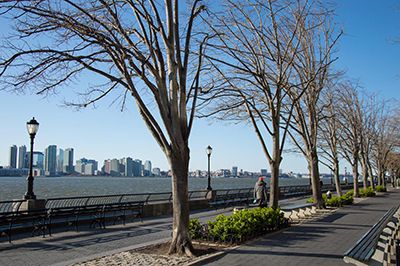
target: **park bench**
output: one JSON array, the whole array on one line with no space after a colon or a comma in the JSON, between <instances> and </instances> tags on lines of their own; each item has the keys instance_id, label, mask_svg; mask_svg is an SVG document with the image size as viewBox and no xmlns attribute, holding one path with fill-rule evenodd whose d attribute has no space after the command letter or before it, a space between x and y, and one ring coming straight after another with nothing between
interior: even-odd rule
<instances>
[{"instance_id":1,"label":"park bench","mask_svg":"<svg viewBox=\"0 0 400 266\"><path fill-rule=\"evenodd\" d=\"M316 208L314 203L302 203L300 204L293 204L285 206L281 206L280 209L284 214L284 217L288 219L291 223L298 221L302 219L305 219L312 216L312 215L316 214Z\"/></svg>"},{"instance_id":2,"label":"park bench","mask_svg":"<svg viewBox=\"0 0 400 266\"><path fill-rule=\"evenodd\" d=\"M249 205L253 197L253 189L249 188L247 189L243 189L221 190L216 190L215 193L212 198L209 202L210 207L215 209L220 208L226 208L230 206L239 205Z\"/></svg>"},{"instance_id":3,"label":"park bench","mask_svg":"<svg viewBox=\"0 0 400 266\"><path fill-rule=\"evenodd\" d=\"M357 241L357 243L346 252L343 259L347 263L352 263L356 265L385 265L389 264L395 254L395 238L399 231L399 207L393 207L384 214L376 224Z\"/></svg>"}]
</instances>

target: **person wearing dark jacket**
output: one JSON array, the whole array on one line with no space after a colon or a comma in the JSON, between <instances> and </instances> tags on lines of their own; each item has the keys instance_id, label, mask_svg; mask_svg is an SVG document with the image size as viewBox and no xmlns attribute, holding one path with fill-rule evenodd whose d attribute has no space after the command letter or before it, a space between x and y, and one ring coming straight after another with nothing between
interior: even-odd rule
<instances>
[{"instance_id":1,"label":"person wearing dark jacket","mask_svg":"<svg viewBox=\"0 0 400 266\"><path fill-rule=\"evenodd\" d=\"M254 193L255 203L257 203L260 207L268 205L267 204L267 195L266 182L265 182L263 177L259 177L259 178L255 185L254 189Z\"/></svg>"}]
</instances>

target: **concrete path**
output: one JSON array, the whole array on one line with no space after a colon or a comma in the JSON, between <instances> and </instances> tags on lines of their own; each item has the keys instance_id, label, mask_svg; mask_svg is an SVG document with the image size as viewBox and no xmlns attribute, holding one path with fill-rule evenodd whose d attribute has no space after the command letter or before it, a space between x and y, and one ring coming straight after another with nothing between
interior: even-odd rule
<instances>
[{"instance_id":1,"label":"concrete path","mask_svg":"<svg viewBox=\"0 0 400 266\"><path fill-rule=\"evenodd\" d=\"M356 243L358 239L372 227L387 210L394 206L398 206L400 202L400 190L394 190L376 197L363 200L359 203L341 208L327 216L314 221L301 224L276 233L267 235L231 251L216 260L205 265L253 265L294 265L298 266L305 265L349 265L343 262L343 254Z\"/></svg>"},{"instance_id":2,"label":"concrete path","mask_svg":"<svg viewBox=\"0 0 400 266\"><path fill-rule=\"evenodd\" d=\"M142 222L139 221L128 223L124 226L123 225L109 226L105 229L90 229L85 226L80 226L80 232L76 232L71 227L71 231L63 232L55 232L51 237L47 236L43 238L40 236L20 238L13 236L13 240L10 245L7 241L7 237L3 236L0 239L0 265L9 266L17 265L32 266L38 266L60 264L69 264L77 260L84 258L92 258L105 255L119 251L123 251L132 249L162 240L169 239L171 235L172 221L171 217L158 217L160 218L146 219ZM198 212L191 214L192 218L197 217L203 222L214 219L216 215L223 213L228 214L232 214L232 208L227 208L222 210L215 210ZM281 205L295 204L306 201L304 199L290 199L281 201Z\"/></svg>"}]
</instances>

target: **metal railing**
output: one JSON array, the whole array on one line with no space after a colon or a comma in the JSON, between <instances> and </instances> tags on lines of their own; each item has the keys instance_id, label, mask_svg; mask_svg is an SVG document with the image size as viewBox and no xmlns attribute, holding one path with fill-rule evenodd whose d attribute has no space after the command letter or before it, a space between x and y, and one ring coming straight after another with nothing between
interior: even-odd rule
<instances>
[{"instance_id":1,"label":"metal railing","mask_svg":"<svg viewBox=\"0 0 400 266\"><path fill-rule=\"evenodd\" d=\"M50 198L46 200L45 206L46 210L59 208L78 207L83 207L97 205L103 205L123 203L129 203L140 202L144 204L152 204L164 202L172 202L172 192L162 192L158 193L148 193L126 194L91 196L64 197ZM302 194L306 195L311 193L310 185L297 185L295 186L279 186L279 194L281 198L293 197ZM18 212L24 200L9 200L7 201L0 201L0 213ZM239 188L235 189L219 189L213 190L216 195L226 194L227 195L242 194L247 193L251 195L254 188ZM212 191L202 190L197 190L195 191L189 191L188 194L189 200L209 199L209 194ZM323 186L321 190L326 191L329 189L334 189L333 185L329 184ZM346 185L342 184L342 188L346 188ZM267 186L267 191L269 194L269 189ZM352 184L348 184L347 186L352 186Z\"/></svg>"}]
</instances>

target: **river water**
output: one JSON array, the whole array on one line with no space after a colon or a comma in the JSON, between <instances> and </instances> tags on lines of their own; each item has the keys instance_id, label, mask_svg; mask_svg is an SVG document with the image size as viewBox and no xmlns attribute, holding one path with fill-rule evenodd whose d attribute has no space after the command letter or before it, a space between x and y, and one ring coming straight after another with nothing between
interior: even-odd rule
<instances>
[{"instance_id":1,"label":"river water","mask_svg":"<svg viewBox=\"0 0 400 266\"><path fill-rule=\"evenodd\" d=\"M34 192L37 197L43 199L58 197L85 196L136 193L161 192L171 192L171 178L158 178L154 177L144 178L108 177L94 176L92 177L36 177L34 181ZM0 177L0 201L15 199L21 199L26 192L27 184L26 177ZM211 185L213 189L246 188L252 188L257 180L256 178L212 178ZM189 178L189 190L204 190L207 186L207 178ZM280 186L297 185L305 185L309 184L309 179L290 179L284 178L280 180ZM324 181L325 185L331 182L328 180Z\"/></svg>"}]
</instances>

